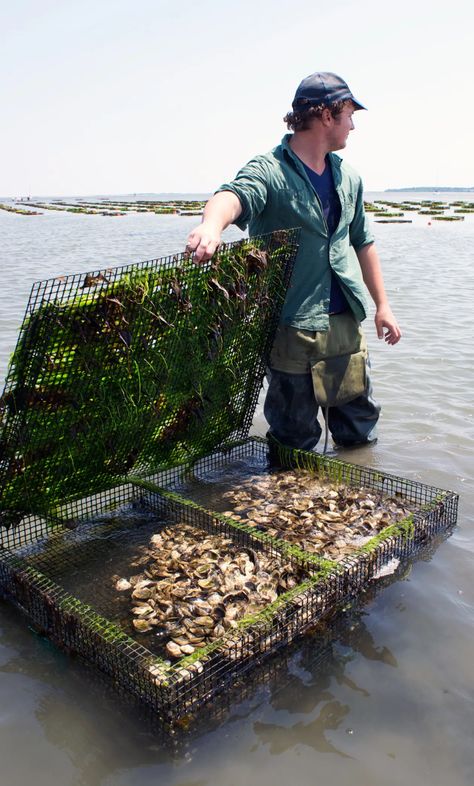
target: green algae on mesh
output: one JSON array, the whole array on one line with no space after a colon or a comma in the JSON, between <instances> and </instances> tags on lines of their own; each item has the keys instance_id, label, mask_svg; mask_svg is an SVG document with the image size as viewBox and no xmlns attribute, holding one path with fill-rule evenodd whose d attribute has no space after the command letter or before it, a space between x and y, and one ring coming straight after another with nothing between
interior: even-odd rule
<instances>
[{"instance_id":1,"label":"green algae on mesh","mask_svg":"<svg viewBox=\"0 0 474 786\"><path fill-rule=\"evenodd\" d=\"M361 477L361 470L354 465L350 465L338 459L330 458L322 454L290 448L272 439L271 444L276 449L278 459L283 467L310 472L318 476L336 483L345 483L352 485L360 483Z\"/></svg>"},{"instance_id":2,"label":"green algae on mesh","mask_svg":"<svg viewBox=\"0 0 474 786\"><path fill-rule=\"evenodd\" d=\"M382 530L366 544L354 551L354 555L371 553L377 549L382 543L392 538L401 536L404 542L411 540L414 536L414 514L412 513L403 519L388 526Z\"/></svg>"},{"instance_id":3,"label":"green algae on mesh","mask_svg":"<svg viewBox=\"0 0 474 786\"><path fill-rule=\"evenodd\" d=\"M25 319L14 355L2 404L5 424L15 418L19 440L12 446L4 499L5 507L37 513L75 496L101 490L133 470L142 472L172 466L203 456L241 427L254 400L254 388L263 373L262 357L266 342L264 329L283 291L278 260L287 253L286 235L270 248L274 264L261 263L258 238L225 246L208 268L198 269L189 256L168 258L158 269L138 269L116 276L112 272L87 274L75 285L76 297L50 300L35 303L36 310Z\"/></svg>"},{"instance_id":4,"label":"green algae on mesh","mask_svg":"<svg viewBox=\"0 0 474 786\"><path fill-rule=\"evenodd\" d=\"M434 510L443 508L447 497L449 492L442 492L444 493L437 494L434 499L422 505L417 509L417 513L430 512Z\"/></svg>"},{"instance_id":5,"label":"green algae on mesh","mask_svg":"<svg viewBox=\"0 0 474 786\"><path fill-rule=\"evenodd\" d=\"M313 552L309 552L287 540L270 535L229 515L207 510L196 503L182 497L174 493L149 484L149 488L181 503L202 511L224 522L231 522L233 527L275 546L283 554L303 562L309 567L317 566L318 575L324 578L341 568L346 560L363 552L371 551L384 541L395 535L409 536L413 529L413 513L399 521L385 527L364 546L359 548L354 548L353 552L337 562ZM315 475L349 487L362 487L361 476L362 468L310 452L299 451L280 445L279 458L293 469L311 472ZM432 503L418 509L419 512L435 508L442 503L443 495L439 495ZM373 472L373 482L383 485L384 477L381 473ZM255 438L256 443L269 444L263 439Z\"/></svg>"}]
</instances>

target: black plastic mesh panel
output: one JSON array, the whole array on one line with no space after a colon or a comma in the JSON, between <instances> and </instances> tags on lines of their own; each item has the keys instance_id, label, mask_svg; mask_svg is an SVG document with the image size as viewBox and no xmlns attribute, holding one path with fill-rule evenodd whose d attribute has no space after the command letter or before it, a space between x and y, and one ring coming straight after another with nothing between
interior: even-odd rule
<instances>
[{"instance_id":1,"label":"black plastic mesh panel","mask_svg":"<svg viewBox=\"0 0 474 786\"><path fill-rule=\"evenodd\" d=\"M223 245L215 258L199 266L184 254L90 273L47 280L34 284L1 401L0 471L1 523L6 526L18 523L25 514L54 515L56 505L110 488L130 472L138 474L196 459L224 441L248 434L264 371L264 359L272 339L297 248L297 232L290 230Z\"/></svg>"}]
</instances>

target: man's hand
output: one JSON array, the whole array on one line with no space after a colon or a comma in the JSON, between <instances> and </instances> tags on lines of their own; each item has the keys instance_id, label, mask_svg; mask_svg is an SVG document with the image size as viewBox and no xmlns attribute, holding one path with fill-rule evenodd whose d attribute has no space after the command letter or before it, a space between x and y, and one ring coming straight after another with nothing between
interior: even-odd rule
<instances>
[{"instance_id":1,"label":"man's hand","mask_svg":"<svg viewBox=\"0 0 474 786\"><path fill-rule=\"evenodd\" d=\"M189 236L186 245L186 252L193 253L193 258L196 263L204 262L212 257L219 246L221 241L221 234L219 230L209 222L205 221L193 230Z\"/></svg>"},{"instance_id":2,"label":"man's hand","mask_svg":"<svg viewBox=\"0 0 474 786\"><path fill-rule=\"evenodd\" d=\"M232 191L223 191L215 194L206 204L202 223L190 233L186 246L186 252L193 253L193 260L198 264L211 258L220 244L222 231L226 228L241 214L242 208L240 201Z\"/></svg>"},{"instance_id":3,"label":"man's hand","mask_svg":"<svg viewBox=\"0 0 474 786\"><path fill-rule=\"evenodd\" d=\"M379 339L383 339L390 345L396 344L400 339L402 334L399 326L389 305L387 304L377 308L374 321Z\"/></svg>"}]
</instances>

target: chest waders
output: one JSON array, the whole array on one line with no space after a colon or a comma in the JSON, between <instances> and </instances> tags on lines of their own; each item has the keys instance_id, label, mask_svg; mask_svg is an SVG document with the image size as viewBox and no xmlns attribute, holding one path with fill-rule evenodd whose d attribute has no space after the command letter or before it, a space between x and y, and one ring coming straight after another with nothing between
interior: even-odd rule
<instances>
[{"instance_id":1,"label":"chest waders","mask_svg":"<svg viewBox=\"0 0 474 786\"><path fill-rule=\"evenodd\" d=\"M331 316L329 330L316 332L300 330L287 326L279 326L270 357L270 368L292 374L311 374L314 397L317 404L324 410L325 432L324 452L327 452L328 436L328 416L329 408L343 405L362 395L366 389L367 379L367 347L365 337L357 321L351 311Z\"/></svg>"}]
</instances>

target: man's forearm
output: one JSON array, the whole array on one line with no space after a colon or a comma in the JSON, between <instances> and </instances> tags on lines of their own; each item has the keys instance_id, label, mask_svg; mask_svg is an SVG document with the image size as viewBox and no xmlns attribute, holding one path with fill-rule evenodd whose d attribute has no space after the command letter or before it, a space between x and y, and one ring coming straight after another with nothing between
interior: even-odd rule
<instances>
[{"instance_id":1,"label":"man's forearm","mask_svg":"<svg viewBox=\"0 0 474 786\"><path fill-rule=\"evenodd\" d=\"M380 339L384 338L388 344L393 345L397 343L401 336L400 328L391 310L385 290L382 272L380 262L377 251L374 244L369 244L358 250L357 254L364 281L376 307L375 323L377 334Z\"/></svg>"},{"instance_id":2,"label":"man's forearm","mask_svg":"<svg viewBox=\"0 0 474 786\"><path fill-rule=\"evenodd\" d=\"M385 290L382 271L379 257L374 243L362 247L356 252L361 269L364 282L377 308L389 303Z\"/></svg>"},{"instance_id":3,"label":"man's forearm","mask_svg":"<svg viewBox=\"0 0 474 786\"><path fill-rule=\"evenodd\" d=\"M221 232L237 219L243 210L239 199L232 191L222 191L214 195L207 203L204 210L202 223L211 224L220 232Z\"/></svg>"}]
</instances>

